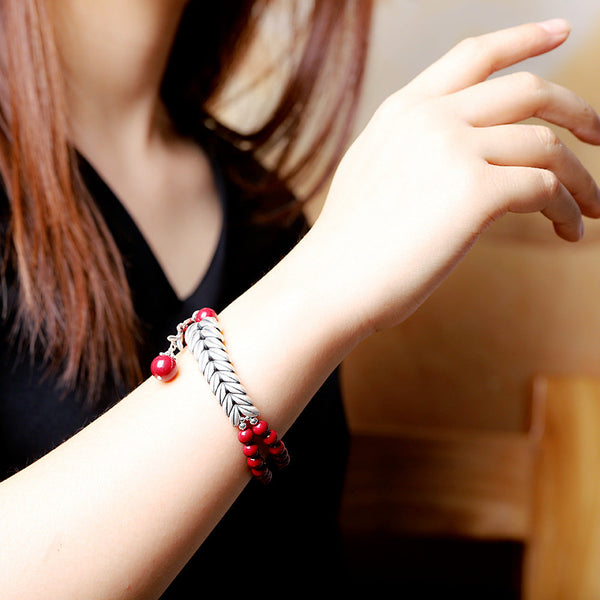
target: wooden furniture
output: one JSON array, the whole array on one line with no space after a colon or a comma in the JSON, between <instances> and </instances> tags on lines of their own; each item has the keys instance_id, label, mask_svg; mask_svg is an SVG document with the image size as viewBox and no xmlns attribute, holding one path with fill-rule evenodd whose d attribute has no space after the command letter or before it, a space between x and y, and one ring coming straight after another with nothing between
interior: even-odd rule
<instances>
[{"instance_id":1,"label":"wooden furniture","mask_svg":"<svg viewBox=\"0 0 600 600\"><path fill-rule=\"evenodd\" d=\"M591 600L600 598L600 381L586 378L538 377L533 385L530 426L523 434L497 431L448 430L441 428L397 428L392 434L387 423L385 435L353 433L348 478L341 512L342 528L350 553L350 569L359 582L362 568L367 581L382 576L375 568L379 564L386 570L395 562L394 552L407 540L418 548L419 540L436 540L443 546L443 540L468 540L482 543L510 543L523 550L513 567L518 581L514 597L526 600ZM457 557L437 555L431 565L431 574ZM466 582L472 575L469 570L478 566L458 563Z\"/></svg>"},{"instance_id":2,"label":"wooden furniture","mask_svg":"<svg viewBox=\"0 0 600 600\"><path fill-rule=\"evenodd\" d=\"M532 513L533 519L524 567L524 599L529 600L597 600L600 596L600 381L592 378L553 377L538 379L534 391L537 400L544 403L544 428L535 469Z\"/></svg>"}]
</instances>

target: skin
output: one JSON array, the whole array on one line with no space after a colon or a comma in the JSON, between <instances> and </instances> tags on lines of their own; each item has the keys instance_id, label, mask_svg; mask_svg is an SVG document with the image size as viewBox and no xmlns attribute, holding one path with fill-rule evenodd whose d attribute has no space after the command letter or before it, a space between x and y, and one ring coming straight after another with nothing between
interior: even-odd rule
<instances>
[{"instance_id":1,"label":"skin","mask_svg":"<svg viewBox=\"0 0 600 600\"><path fill-rule=\"evenodd\" d=\"M311 231L281 263L219 315L232 359L248 392L272 427L283 434L325 378L356 345L375 331L394 326L411 314L447 276L489 224L508 212L542 212L555 223L557 234L571 241L581 238L581 214L600 217L599 191L583 167L546 128L512 124L533 115L567 128L587 143L600 144L600 120L591 108L570 92L524 73L484 82L496 70L557 47L568 37L568 24L556 21L543 25L531 24L464 41L381 106L342 160L321 213ZM186 351L179 358L180 374L168 385L149 379L107 413L51 453L0 484L0 532L4 550L0 557L0 584L5 598L33 597L43 588L45 598L157 598L238 495L249 478L235 434ZM141 40L144 23L147 36L158 33L163 1L129 2L125 17L120 2L86 4L64 1L56 4L80 24L63 43L72 88L83 90L101 80L99 93L73 94L74 136L108 180L123 193L143 185L140 166L153 166L167 179L171 148L157 132L157 88L148 85L128 104L124 94L136 76L156 82L155 65L142 50L135 61L126 39ZM94 41L89 32L103 24L97 10L115 29L111 52L99 55L74 51ZM125 200L132 211L143 212L145 196L132 194ZM181 260L197 251L195 238L177 249ZM164 46L150 38L137 47L155 53ZM148 222L145 231L152 239L163 234L156 223ZM172 193L153 197L159 205L173 202ZM112 71L109 62L127 55L130 59ZM104 79L91 78L86 67L101 69ZM77 73L89 74L86 85L77 86ZM117 169L114 153L132 169ZM112 117L96 120L102 106ZM87 111L77 105L78 97L86 97ZM156 139L155 154L149 151L148 139Z\"/></svg>"}]
</instances>

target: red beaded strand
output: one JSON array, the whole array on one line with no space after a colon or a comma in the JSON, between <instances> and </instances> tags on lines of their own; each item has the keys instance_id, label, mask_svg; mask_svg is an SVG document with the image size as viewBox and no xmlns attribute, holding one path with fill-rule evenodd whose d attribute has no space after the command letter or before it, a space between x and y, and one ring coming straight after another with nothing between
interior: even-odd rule
<instances>
[{"instance_id":1,"label":"red beaded strand","mask_svg":"<svg viewBox=\"0 0 600 600\"><path fill-rule=\"evenodd\" d=\"M286 447L275 431L270 429L268 423L264 420L252 419L247 423L243 423L238 434L238 439L243 445L243 451L253 476L263 483L269 483L272 478L272 473L268 466L267 459L278 469L286 468L290 461L289 454ZM267 461L259 450L261 445L266 447Z\"/></svg>"}]
</instances>

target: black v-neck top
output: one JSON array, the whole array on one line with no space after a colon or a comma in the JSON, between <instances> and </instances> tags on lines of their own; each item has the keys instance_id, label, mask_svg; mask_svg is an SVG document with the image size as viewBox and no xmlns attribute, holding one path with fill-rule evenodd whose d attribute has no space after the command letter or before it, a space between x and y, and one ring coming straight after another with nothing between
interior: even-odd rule
<instances>
[{"instance_id":1,"label":"black v-neck top","mask_svg":"<svg viewBox=\"0 0 600 600\"><path fill-rule=\"evenodd\" d=\"M284 438L292 456L292 464L266 487L253 480L169 589L164 599L185 598L207 591L207 583L239 590L250 572L273 585L293 586L323 582L323 575L331 581L340 575L336 569L340 555L337 514L343 481L348 439L337 375L333 373ZM250 224L248 217L253 209L254 195L235 181L240 172L246 178L263 173L250 157L218 139L209 138L202 143L211 158L224 213L224 226L209 268L195 291L186 300L178 298L150 247L126 209L102 178L85 159L81 158L81 171L86 185L104 217L122 255L136 312L142 324L143 345L141 365L149 365L154 356L167 348L166 336L198 307L211 306L218 311L250 287L291 249L307 228L302 217L285 227ZM102 406L92 410L74 394L63 395L54 376L46 377L43 365L15 352L9 341L10 305L0 324L0 360L4 367L0 371L0 479L6 478L59 445L124 396L130 390L117 388L107 376ZM256 555L263 559L259 564L243 565L245 531L255 532ZM2 281L8 302L15 298L13 281ZM2 209L8 210L6 195L1 196ZM282 187L277 193L288 194ZM237 572L238 565L246 575Z\"/></svg>"}]
</instances>

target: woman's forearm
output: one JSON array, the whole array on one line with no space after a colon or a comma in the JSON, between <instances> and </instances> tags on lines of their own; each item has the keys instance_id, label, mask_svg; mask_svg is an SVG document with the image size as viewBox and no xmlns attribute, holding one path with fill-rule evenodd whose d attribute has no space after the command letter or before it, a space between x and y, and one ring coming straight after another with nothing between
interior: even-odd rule
<instances>
[{"instance_id":1,"label":"woman's forearm","mask_svg":"<svg viewBox=\"0 0 600 600\"><path fill-rule=\"evenodd\" d=\"M191 353L186 350L178 356L179 374L168 384L149 379L116 406L51 453L0 485L0 535L3 541L0 556L0 580L4 598L31 598L44 589L44 598L141 598L158 596L202 542L247 483L249 475L236 432L206 384ZM241 379L256 406L277 432L282 435L324 380L355 342L355 331L342 336L327 315L325 298L332 292L311 286L320 278L309 243L301 244L282 264L220 315L227 346Z\"/></svg>"}]
</instances>

